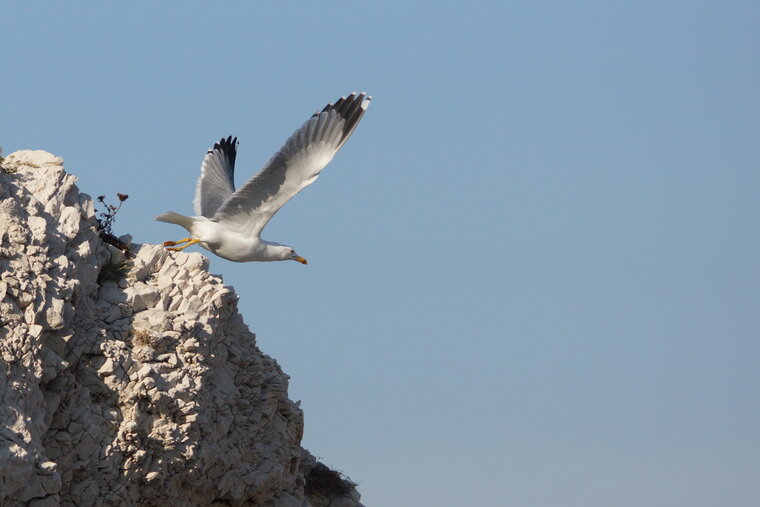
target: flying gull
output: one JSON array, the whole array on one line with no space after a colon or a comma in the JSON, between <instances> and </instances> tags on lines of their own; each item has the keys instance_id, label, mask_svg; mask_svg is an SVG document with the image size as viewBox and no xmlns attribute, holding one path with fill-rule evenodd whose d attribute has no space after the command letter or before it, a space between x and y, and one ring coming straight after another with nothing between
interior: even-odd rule
<instances>
[{"instance_id":1,"label":"flying gull","mask_svg":"<svg viewBox=\"0 0 760 507\"><path fill-rule=\"evenodd\" d=\"M190 236L179 241L168 241L163 244L168 250L179 251L197 243L220 257L236 262L294 260L307 265L307 260L300 256L289 246L264 240L260 236L262 230L279 209L301 190L315 181L321 172L351 135L369 105L371 98L364 93L352 93L317 112L292 135L259 173L238 189L234 189L234 169L238 142L236 137L222 138L204 157L193 203L196 216L190 217L170 211L157 216L156 220L180 225L189 232Z\"/></svg>"}]
</instances>

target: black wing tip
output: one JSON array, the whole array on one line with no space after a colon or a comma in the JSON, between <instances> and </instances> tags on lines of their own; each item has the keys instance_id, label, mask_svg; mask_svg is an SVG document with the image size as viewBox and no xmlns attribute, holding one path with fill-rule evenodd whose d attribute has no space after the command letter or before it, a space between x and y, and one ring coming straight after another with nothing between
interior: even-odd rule
<instances>
[{"instance_id":1,"label":"black wing tip","mask_svg":"<svg viewBox=\"0 0 760 507\"><path fill-rule=\"evenodd\" d=\"M212 153L213 151L220 150L225 156L229 161L231 166L234 168L238 143L237 137L229 136L225 139L226 138L222 137L219 142L216 142L211 150L208 151L208 153Z\"/></svg>"},{"instance_id":2,"label":"black wing tip","mask_svg":"<svg viewBox=\"0 0 760 507\"><path fill-rule=\"evenodd\" d=\"M373 98L364 92L358 93L354 92L346 96L342 97L333 104L329 104L324 108L323 112L332 110L339 114L345 121L343 128L343 135L338 147L339 149L346 142L358 124Z\"/></svg>"},{"instance_id":3,"label":"black wing tip","mask_svg":"<svg viewBox=\"0 0 760 507\"><path fill-rule=\"evenodd\" d=\"M350 108L359 106L363 109L366 109L373 98L365 92L353 92L347 96L343 96L333 105L329 105L325 108L326 110L335 109Z\"/></svg>"},{"instance_id":4,"label":"black wing tip","mask_svg":"<svg viewBox=\"0 0 760 507\"><path fill-rule=\"evenodd\" d=\"M218 143L217 141L209 152L217 149L221 149L224 151L232 150L236 150L238 143L237 137L228 136L226 139L223 136Z\"/></svg>"},{"instance_id":5,"label":"black wing tip","mask_svg":"<svg viewBox=\"0 0 760 507\"><path fill-rule=\"evenodd\" d=\"M367 109L373 97L364 92L353 92L347 96L343 96L333 103L329 103L321 110L316 111L312 116L313 117L319 116L322 112L327 112L331 110L335 110L344 117L350 117L349 111L355 111L358 106L361 109L362 113Z\"/></svg>"}]
</instances>

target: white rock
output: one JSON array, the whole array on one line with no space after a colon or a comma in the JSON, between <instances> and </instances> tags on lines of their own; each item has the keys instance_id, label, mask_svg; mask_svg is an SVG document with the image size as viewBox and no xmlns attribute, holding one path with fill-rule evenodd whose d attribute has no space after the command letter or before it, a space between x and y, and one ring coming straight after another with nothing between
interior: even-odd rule
<instances>
[{"instance_id":1,"label":"white rock","mask_svg":"<svg viewBox=\"0 0 760 507\"><path fill-rule=\"evenodd\" d=\"M126 288L124 292L127 298L127 302L132 306L134 312L138 312L150 307L153 307L160 298L160 295L158 290L143 283L139 283L130 287Z\"/></svg>"},{"instance_id":2,"label":"white rock","mask_svg":"<svg viewBox=\"0 0 760 507\"><path fill-rule=\"evenodd\" d=\"M87 194L81 192L78 199L79 204L82 218L88 221L94 220L95 214L94 203L91 197Z\"/></svg>"},{"instance_id":3,"label":"white rock","mask_svg":"<svg viewBox=\"0 0 760 507\"><path fill-rule=\"evenodd\" d=\"M98 369L98 373L103 377L113 375L114 371L114 363L112 358L107 358L103 365Z\"/></svg>"},{"instance_id":4,"label":"white rock","mask_svg":"<svg viewBox=\"0 0 760 507\"><path fill-rule=\"evenodd\" d=\"M164 274L160 274L158 277L157 282L158 289L163 292L163 291L174 286L174 281L172 277L168 275Z\"/></svg>"},{"instance_id":5,"label":"white rock","mask_svg":"<svg viewBox=\"0 0 760 507\"><path fill-rule=\"evenodd\" d=\"M28 221L29 230L34 240L41 242L44 241L46 234L47 223L43 217L39 216L29 216Z\"/></svg>"},{"instance_id":6,"label":"white rock","mask_svg":"<svg viewBox=\"0 0 760 507\"><path fill-rule=\"evenodd\" d=\"M7 164L13 164L31 167L38 166L63 166L63 159L42 150L20 150L7 155L5 162Z\"/></svg>"},{"instance_id":7,"label":"white rock","mask_svg":"<svg viewBox=\"0 0 760 507\"><path fill-rule=\"evenodd\" d=\"M78 192L74 177L64 172L61 159L46 153L24 151L8 156L19 175L0 174L0 257L2 261L0 287L0 400L0 505L209 505L216 501L238 505L292 505L320 507L334 501L346 506L359 506L358 492L339 499L307 496L303 485L317 461L302 449L303 417L299 407L287 398L287 377L272 359L262 355L236 308L237 295L219 277L208 274L208 259L197 253L168 254L160 245L135 245L134 271L118 282L97 282L98 272L109 255L123 255L101 241L95 229L92 199Z\"/></svg>"},{"instance_id":8,"label":"white rock","mask_svg":"<svg viewBox=\"0 0 760 507\"><path fill-rule=\"evenodd\" d=\"M144 281L147 276L159 270L163 264L163 260L167 257L167 252L160 246L143 244L145 245L137 245L134 247L137 251L134 261L135 267L133 274L138 281Z\"/></svg>"},{"instance_id":9,"label":"white rock","mask_svg":"<svg viewBox=\"0 0 760 507\"><path fill-rule=\"evenodd\" d=\"M67 242L72 240L78 234L79 230L80 214L78 209L72 206L65 206L61 213L58 226L61 233L66 238Z\"/></svg>"}]
</instances>

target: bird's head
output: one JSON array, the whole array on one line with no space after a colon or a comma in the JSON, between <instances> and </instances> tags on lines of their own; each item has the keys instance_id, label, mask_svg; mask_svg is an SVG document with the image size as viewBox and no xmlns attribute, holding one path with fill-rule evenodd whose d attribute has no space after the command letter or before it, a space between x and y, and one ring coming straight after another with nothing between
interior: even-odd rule
<instances>
[{"instance_id":1,"label":"bird's head","mask_svg":"<svg viewBox=\"0 0 760 507\"><path fill-rule=\"evenodd\" d=\"M262 240L265 246L265 252L266 260L271 261L281 261L294 260L306 265L307 263L306 259L298 255L293 248L283 244Z\"/></svg>"},{"instance_id":2,"label":"bird's head","mask_svg":"<svg viewBox=\"0 0 760 507\"><path fill-rule=\"evenodd\" d=\"M282 254L283 256L281 260L293 260L301 263L305 265L308 264L306 259L298 255L292 247L283 246Z\"/></svg>"}]
</instances>

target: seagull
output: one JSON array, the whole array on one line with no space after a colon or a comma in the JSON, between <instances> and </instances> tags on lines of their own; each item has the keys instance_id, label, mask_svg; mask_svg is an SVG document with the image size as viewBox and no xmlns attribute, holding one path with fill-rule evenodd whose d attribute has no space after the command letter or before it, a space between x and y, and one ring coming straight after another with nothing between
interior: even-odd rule
<instances>
[{"instance_id":1,"label":"seagull","mask_svg":"<svg viewBox=\"0 0 760 507\"><path fill-rule=\"evenodd\" d=\"M237 262L294 260L303 264L308 264L292 247L262 239L260 235L265 226L281 207L304 188L314 182L324 168L352 134L370 103L371 97L363 93L352 93L314 113L285 143L256 176L235 191L234 184L234 169L238 143L237 138L223 138L208 151L203 160L193 203L196 216L191 217L170 211L155 217L157 221L176 224L185 228L191 235L179 241L165 241L163 246L172 251L180 251L196 243L220 257Z\"/></svg>"}]
</instances>

